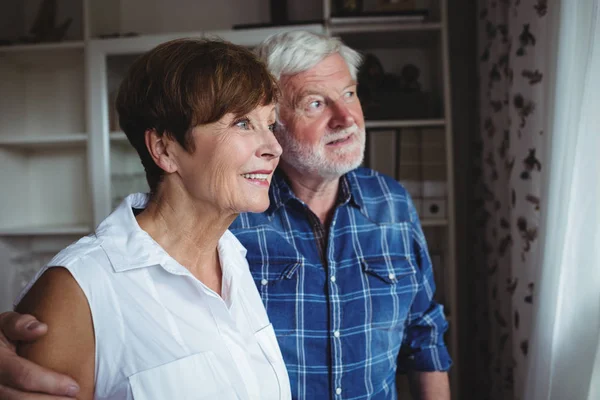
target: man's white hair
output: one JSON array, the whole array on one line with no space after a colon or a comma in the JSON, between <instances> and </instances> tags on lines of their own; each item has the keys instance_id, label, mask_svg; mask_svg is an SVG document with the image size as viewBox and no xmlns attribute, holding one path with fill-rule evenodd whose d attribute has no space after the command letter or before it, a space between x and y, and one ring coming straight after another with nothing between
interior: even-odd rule
<instances>
[{"instance_id":1,"label":"man's white hair","mask_svg":"<svg viewBox=\"0 0 600 400\"><path fill-rule=\"evenodd\" d=\"M329 56L338 53L346 62L353 79L357 80L357 72L363 57L356 51L343 44L339 38L330 37L306 31L291 31L272 35L263 41L256 49L257 54L277 80L279 81L282 75L293 75L310 69Z\"/></svg>"}]
</instances>

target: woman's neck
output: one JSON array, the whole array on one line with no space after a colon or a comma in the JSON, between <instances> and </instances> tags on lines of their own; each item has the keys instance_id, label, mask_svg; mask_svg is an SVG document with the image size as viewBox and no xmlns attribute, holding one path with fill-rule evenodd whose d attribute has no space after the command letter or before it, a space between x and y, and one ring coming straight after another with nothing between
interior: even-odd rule
<instances>
[{"instance_id":1,"label":"woman's neck","mask_svg":"<svg viewBox=\"0 0 600 400\"><path fill-rule=\"evenodd\" d=\"M207 205L194 201L184 189L175 184L164 182L160 189L150 200L145 210L136 217L139 226L151 236L167 253L199 279L220 294L220 281L221 271L218 256L218 242L237 215L232 213L224 214ZM215 279L218 275L218 288L213 287L216 283Z\"/></svg>"}]
</instances>

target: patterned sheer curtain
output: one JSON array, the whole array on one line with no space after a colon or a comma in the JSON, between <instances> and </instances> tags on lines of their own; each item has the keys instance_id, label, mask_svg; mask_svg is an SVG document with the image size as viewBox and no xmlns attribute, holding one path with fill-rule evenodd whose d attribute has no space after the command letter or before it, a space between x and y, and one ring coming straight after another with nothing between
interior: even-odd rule
<instances>
[{"instance_id":1,"label":"patterned sheer curtain","mask_svg":"<svg viewBox=\"0 0 600 400\"><path fill-rule=\"evenodd\" d=\"M570 1L566 0L482 0L479 4L480 109L481 121L476 160L477 178L476 230L473 238L478 275L476 348L478 353L475 399L556 400L600 400L600 206L600 63L599 0Z\"/></svg>"},{"instance_id":2,"label":"patterned sheer curtain","mask_svg":"<svg viewBox=\"0 0 600 400\"><path fill-rule=\"evenodd\" d=\"M532 307L536 285L534 280L540 211L546 205L541 197L542 173L546 167L544 145L547 136L546 123L548 28L546 1L492 0L480 0L479 5L478 37L480 94L480 134L474 149L476 176L475 230L473 240L474 262L478 269L476 288L477 324L474 348L478 353L475 370L479 376L474 377L475 392L474 399L519 399L525 383L531 329Z\"/></svg>"}]
</instances>

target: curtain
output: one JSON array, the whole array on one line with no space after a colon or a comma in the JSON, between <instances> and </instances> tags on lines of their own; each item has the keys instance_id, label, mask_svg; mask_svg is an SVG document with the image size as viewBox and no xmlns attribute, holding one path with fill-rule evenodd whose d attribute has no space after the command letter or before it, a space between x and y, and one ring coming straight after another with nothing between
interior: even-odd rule
<instances>
[{"instance_id":1,"label":"curtain","mask_svg":"<svg viewBox=\"0 0 600 400\"><path fill-rule=\"evenodd\" d=\"M520 399L524 387L531 334L532 306L537 301L534 295L538 283L534 280L539 233L540 211L545 208L545 200L541 197L542 177L547 165L545 147L547 135L547 105L548 85L546 81L548 55L548 6L546 1L504 0L480 0L478 6L478 32L480 131L473 148L475 191L473 243L473 262L477 267L475 287L476 305L476 326L473 349L478 353L475 359L472 398L479 400Z\"/></svg>"},{"instance_id":2,"label":"curtain","mask_svg":"<svg viewBox=\"0 0 600 400\"><path fill-rule=\"evenodd\" d=\"M551 81L547 83L552 89L549 93L547 160L544 181L544 198L548 199L542 215L540 229L543 233L539 250L539 265L535 275L539 288L534 307L535 323L531 338L531 356L524 396L527 400L600 399L600 157L600 47L600 2L596 0L574 2L563 0L553 6L552 26L556 26L552 35L553 57L549 60Z\"/></svg>"}]
</instances>

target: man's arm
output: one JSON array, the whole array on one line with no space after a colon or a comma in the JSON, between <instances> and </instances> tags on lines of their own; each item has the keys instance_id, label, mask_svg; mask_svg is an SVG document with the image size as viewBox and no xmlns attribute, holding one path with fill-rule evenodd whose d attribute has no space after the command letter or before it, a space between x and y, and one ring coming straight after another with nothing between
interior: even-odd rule
<instances>
[{"instance_id":1,"label":"man's arm","mask_svg":"<svg viewBox=\"0 0 600 400\"><path fill-rule=\"evenodd\" d=\"M451 399L450 392L448 373L440 371L436 371L432 372L412 372L408 375L411 393L414 400L447 400Z\"/></svg>"},{"instance_id":2,"label":"man's arm","mask_svg":"<svg viewBox=\"0 0 600 400\"><path fill-rule=\"evenodd\" d=\"M401 354L398 360L398 369L408 373L411 393L415 400L450 400L450 395L449 381L447 371L450 367L451 361L446 347L444 343L443 336L448 327L442 307L434 301L435 285L433 270L428 252L427 245L416 210L410 201L409 203L411 218L413 241L413 253L417 262L417 272L418 288L410 309L402 345Z\"/></svg>"},{"instance_id":3,"label":"man's arm","mask_svg":"<svg viewBox=\"0 0 600 400\"><path fill-rule=\"evenodd\" d=\"M7 400L72 400L80 390L75 380L65 375L59 374L37 365L21 357L16 354L16 342L26 342L35 341L47 333L47 326L41 323L31 315L23 315L13 312L5 312L0 315L0 399ZM46 394L34 394L33 392L40 393Z\"/></svg>"}]
</instances>

